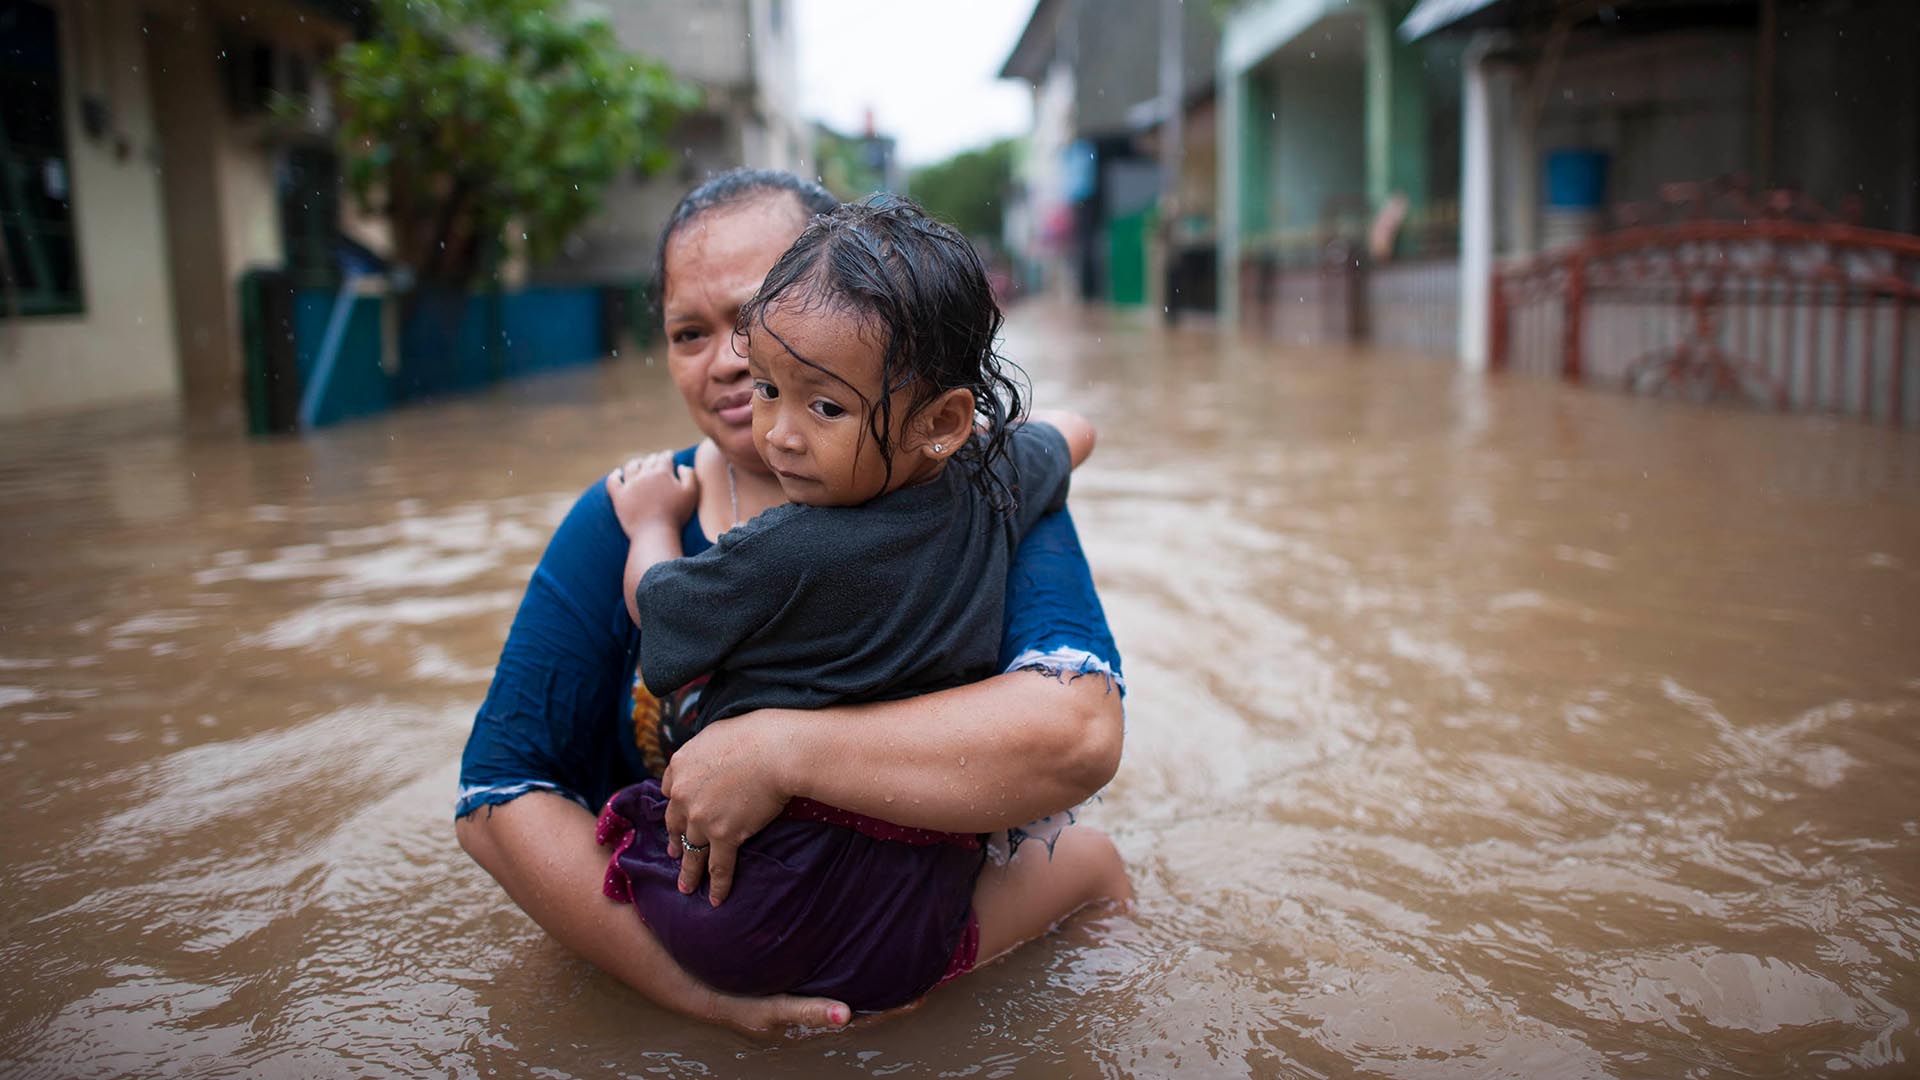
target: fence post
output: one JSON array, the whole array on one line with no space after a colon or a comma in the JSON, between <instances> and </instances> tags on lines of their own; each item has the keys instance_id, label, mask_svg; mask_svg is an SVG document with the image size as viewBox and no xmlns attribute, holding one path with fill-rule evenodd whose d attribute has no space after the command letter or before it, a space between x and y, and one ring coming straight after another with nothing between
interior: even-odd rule
<instances>
[{"instance_id":1,"label":"fence post","mask_svg":"<svg viewBox=\"0 0 1920 1080\"><path fill-rule=\"evenodd\" d=\"M1905 426L1906 401L1907 397L1904 380L1906 362L1907 324L1907 303L1904 296L1897 296L1891 346L1892 366L1889 383L1890 394L1889 421L1893 427Z\"/></svg>"},{"instance_id":2,"label":"fence post","mask_svg":"<svg viewBox=\"0 0 1920 1080\"><path fill-rule=\"evenodd\" d=\"M1584 300L1586 260L1584 256L1573 256L1568 261L1568 275L1563 327L1562 375L1566 380L1576 383L1582 381L1582 319Z\"/></svg>"},{"instance_id":3,"label":"fence post","mask_svg":"<svg viewBox=\"0 0 1920 1080\"><path fill-rule=\"evenodd\" d=\"M1488 321L1489 369L1497 372L1506 370L1509 362L1508 311L1505 282L1499 268L1494 268L1489 273L1489 298L1485 316Z\"/></svg>"},{"instance_id":4,"label":"fence post","mask_svg":"<svg viewBox=\"0 0 1920 1080\"><path fill-rule=\"evenodd\" d=\"M1357 345L1371 344L1372 339L1371 316L1368 288L1372 261L1357 242L1346 254L1344 270L1348 289L1347 306L1347 326L1349 343Z\"/></svg>"}]
</instances>

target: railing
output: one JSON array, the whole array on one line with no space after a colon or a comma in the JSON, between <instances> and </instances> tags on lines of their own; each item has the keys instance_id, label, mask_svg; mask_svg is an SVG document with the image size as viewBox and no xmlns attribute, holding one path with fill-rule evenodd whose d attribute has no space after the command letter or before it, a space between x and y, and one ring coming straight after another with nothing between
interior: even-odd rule
<instances>
[{"instance_id":1,"label":"railing","mask_svg":"<svg viewBox=\"0 0 1920 1080\"><path fill-rule=\"evenodd\" d=\"M1290 258L1269 252L1244 257L1241 266L1241 320L1244 328L1287 344L1302 346L1346 345L1365 340L1364 308L1365 292L1360 262L1349 245L1335 242Z\"/></svg>"},{"instance_id":2,"label":"railing","mask_svg":"<svg viewBox=\"0 0 1920 1080\"><path fill-rule=\"evenodd\" d=\"M1457 350L1459 311L1459 259L1443 257L1369 264L1365 276L1368 343L1382 348L1451 356Z\"/></svg>"},{"instance_id":3,"label":"railing","mask_svg":"<svg viewBox=\"0 0 1920 1080\"><path fill-rule=\"evenodd\" d=\"M1406 200L1397 196L1379 209L1358 193L1328 198L1316 225L1251 238L1239 268L1241 328L1287 344L1302 346L1374 345L1399 350L1451 355L1457 346L1459 280L1457 204L1446 200L1409 212Z\"/></svg>"},{"instance_id":4,"label":"railing","mask_svg":"<svg viewBox=\"0 0 1920 1080\"><path fill-rule=\"evenodd\" d=\"M1743 397L1772 408L1832 412L1899 425L1920 424L1920 328L1907 312L1920 296L1920 238L1834 223L1753 220L1688 222L1629 228L1494 274L1491 317L1493 367L1617 385L1635 391L1703 397Z\"/></svg>"}]
</instances>

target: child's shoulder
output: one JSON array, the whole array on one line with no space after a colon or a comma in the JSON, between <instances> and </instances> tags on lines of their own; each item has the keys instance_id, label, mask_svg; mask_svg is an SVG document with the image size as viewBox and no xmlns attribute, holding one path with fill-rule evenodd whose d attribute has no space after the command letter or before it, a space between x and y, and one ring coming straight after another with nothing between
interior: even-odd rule
<instances>
[{"instance_id":1,"label":"child's shoulder","mask_svg":"<svg viewBox=\"0 0 1920 1080\"><path fill-rule=\"evenodd\" d=\"M1001 460L1017 470L1056 464L1070 470L1072 461L1064 434L1052 424L1044 420L1021 421L1007 430L1006 455Z\"/></svg>"},{"instance_id":2,"label":"child's shoulder","mask_svg":"<svg viewBox=\"0 0 1920 1080\"><path fill-rule=\"evenodd\" d=\"M789 555L818 548L844 548L864 532L880 526L892 504L890 495L859 506L814 506L792 503L772 507L722 534L715 544L721 550L741 551L774 547Z\"/></svg>"},{"instance_id":3,"label":"child's shoulder","mask_svg":"<svg viewBox=\"0 0 1920 1080\"><path fill-rule=\"evenodd\" d=\"M811 512L821 509L798 504L786 503L769 508L723 532L715 541L715 547L721 550L757 547L766 537L779 536L785 538L817 526L818 515Z\"/></svg>"},{"instance_id":4,"label":"child's shoulder","mask_svg":"<svg viewBox=\"0 0 1920 1080\"><path fill-rule=\"evenodd\" d=\"M1066 439L1059 427L1045 419L1029 419L1018 423L1009 430L1009 437L1012 443L1028 449L1043 452L1051 452L1065 447Z\"/></svg>"}]
</instances>

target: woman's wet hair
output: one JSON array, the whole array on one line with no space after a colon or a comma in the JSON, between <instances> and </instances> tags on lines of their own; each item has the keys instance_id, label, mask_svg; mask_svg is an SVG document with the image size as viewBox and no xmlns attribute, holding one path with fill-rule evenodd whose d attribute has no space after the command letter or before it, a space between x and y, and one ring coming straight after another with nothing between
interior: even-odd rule
<instances>
[{"instance_id":1,"label":"woman's wet hair","mask_svg":"<svg viewBox=\"0 0 1920 1080\"><path fill-rule=\"evenodd\" d=\"M655 265L656 278L654 294L657 304L663 304L666 291L667 269L666 252L672 239L683 226L712 211L783 194L793 196L803 219L831 211L839 202L820 184L786 171L742 167L715 174L682 197L662 229L657 246Z\"/></svg>"},{"instance_id":2,"label":"woman's wet hair","mask_svg":"<svg viewBox=\"0 0 1920 1080\"><path fill-rule=\"evenodd\" d=\"M794 349L766 326L766 312L776 307L791 311L840 311L860 319L882 346L882 394L875 402L847 383L869 409L869 429L892 480L893 395L905 390L907 406L902 429L943 394L956 388L972 391L979 431L954 454L969 465L980 494L1000 512L1010 511L1016 497L988 466L1005 453L1010 427L1023 415L1019 368L996 353L995 345L1003 320L981 259L970 242L955 229L931 217L908 199L878 194L816 216L766 276L757 294L741 309L736 333L768 333L800 361L846 383L845 379Z\"/></svg>"}]
</instances>

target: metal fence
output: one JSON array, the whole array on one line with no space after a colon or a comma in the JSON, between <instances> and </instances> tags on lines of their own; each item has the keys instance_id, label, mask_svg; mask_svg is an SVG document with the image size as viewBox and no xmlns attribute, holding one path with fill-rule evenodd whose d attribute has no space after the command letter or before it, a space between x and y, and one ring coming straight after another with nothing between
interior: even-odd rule
<instances>
[{"instance_id":1,"label":"metal fence","mask_svg":"<svg viewBox=\"0 0 1920 1080\"><path fill-rule=\"evenodd\" d=\"M1772 408L1830 412L1897 425L1920 424L1920 328L1907 312L1920 293L1920 238L1837 224L1760 220L1747 222L1701 221L1628 229L1495 273L1491 315L1492 366L1651 393L1743 398Z\"/></svg>"},{"instance_id":2,"label":"metal fence","mask_svg":"<svg viewBox=\"0 0 1920 1080\"><path fill-rule=\"evenodd\" d=\"M1371 345L1389 349L1452 356L1458 347L1460 265L1456 256L1372 264L1365 275L1368 334Z\"/></svg>"},{"instance_id":3,"label":"metal fence","mask_svg":"<svg viewBox=\"0 0 1920 1080\"><path fill-rule=\"evenodd\" d=\"M1353 245L1335 243L1309 258L1287 259L1264 252L1246 257L1241 264L1241 317L1243 328L1289 345L1308 346L1368 344L1386 348L1451 355L1457 346L1459 268L1457 258L1445 257L1377 263L1357 254Z\"/></svg>"}]
</instances>

